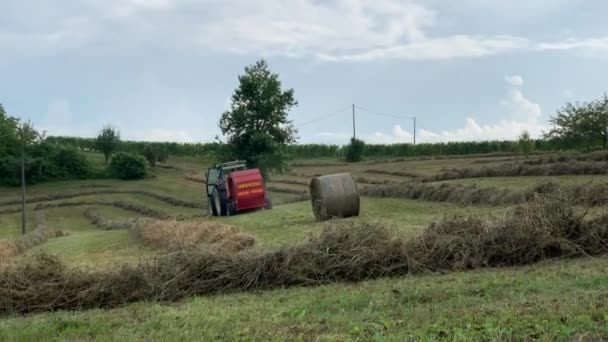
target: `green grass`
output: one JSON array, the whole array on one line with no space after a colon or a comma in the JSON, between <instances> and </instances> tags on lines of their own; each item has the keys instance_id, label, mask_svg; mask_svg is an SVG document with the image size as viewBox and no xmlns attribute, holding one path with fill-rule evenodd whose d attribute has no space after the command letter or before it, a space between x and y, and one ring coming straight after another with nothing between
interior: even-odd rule
<instances>
[{"instance_id":1,"label":"green grass","mask_svg":"<svg viewBox=\"0 0 608 342\"><path fill-rule=\"evenodd\" d=\"M301 241L308 235L318 233L326 223L315 221L310 202L305 201L279 206L271 210L267 210L225 218L216 218L217 221L237 226L243 231L253 234L257 239L259 244L264 247L272 247L288 243L295 243ZM447 216L462 214L463 207L445 203L427 202L409 200L385 198L362 198L360 217L347 219L351 220L363 220L377 222L394 226L405 231L414 233L422 229L432 222ZM470 207L465 209L470 214L489 214L500 215L507 209L498 207Z\"/></svg>"},{"instance_id":2,"label":"green grass","mask_svg":"<svg viewBox=\"0 0 608 342\"><path fill-rule=\"evenodd\" d=\"M30 249L23 257L42 251L55 255L70 265L81 267L96 268L107 268L116 266L126 262L136 262L152 254L153 251L143 246L131 236L131 232L124 230L103 231L97 230L98 231L81 232L58 238L50 239L47 243Z\"/></svg>"},{"instance_id":3,"label":"green grass","mask_svg":"<svg viewBox=\"0 0 608 342\"><path fill-rule=\"evenodd\" d=\"M355 284L333 284L319 287L282 289L255 293L246 293L194 298L172 304L139 303L116 309L46 313L28 317L13 317L0 321L0 340L80 339L127 340L374 340L382 341L423 340L507 340L538 339L547 341L565 340L581 335L604 336L608 335L608 294L605 287L608 277L602 270L608 267L608 258L567 261L563 260L525 267L474 271L462 273L374 280Z\"/></svg>"},{"instance_id":4,"label":"green grass","mask_svg":"<svg viewBox=\"0 0 608 342\"><path fill-rule=\"evenodd\" d=\"M564 176L548 176L544 177L532 176L508 177L492 177L478 178L458 179L454 180L437 182L438 183L443 183L474 184L485 187L490 187L507 188L521 190L527 189L547 181L551 181L565 185L590 184L604 183L608 182L608 175L566 175Z\"/></svg>"},{"instance_id":5,"label":"green grass","mask_svg":"<svg viewBox=\"0 0 608 342\"><path fill-rule=\"evenodd\" d=\"M516 339L564 340L581 335L608 336L608 294L606 290L608 258L560 260L518 268L481 270L443 275L430 275L376 280L353 284L330 284L318 287L281 289L254 293L243 293L193 298L176 303L137 303L117 309L46 313L23 317L6 317L0 320L0 340L236 340L390 340L419 339L475 340ZM71 266L99 269L106 269L154 256L159 252L143 246L127 231L100 231L83 216L85 206L47 209L49 226L69 232L69 236L52 239L20 256L15 261L42 250L57 255ZM28 187L29 196L94 189L143 190L204 203L203 185L184 179L185 174L206 169L206 162L199 158L171 158L170 163L175 169L153 169L149 178L131 182L108 179L46 183ZM216 220L233 226L256 237L259 246L266 249L302 242L308 234L317 234L325 224L314 221L309 200L255 212ZM386 198L361 198L361 217L348 219L383 223L414 235L433 221L452 215L503 215L507 207L463 207L451 204ZM405 180L405 177L364 173L371 168L434 174L445 168L499 165L501 158L488 159L479 164L472 158L436 160L416 160L338 165L294 167L294 172L309 174L347 171L369 179ZM132 202L175 215L199 213L199 209L182 208L140 195L121 194L83 196L65 201L100 199ZM451 182L524 189L543 181L543 177L504 177L457 180ZM20 214L0 215L0 239L17 239L20 235ZM107 218L119 220L138 217L134 213L107 206L96 206L95 210ZM559 176L550 178L565 184L608 181L608 176ZM20 189L1 187L0 200L19 198ZM296 196L282 193L270 193L275 205L291 200ZM28 205L28 231L34 228L33 205ZM103 168L103 156L89 153L97 168ZM307 177L285 176L303 181Z\"/></svg>"}]
</instances>

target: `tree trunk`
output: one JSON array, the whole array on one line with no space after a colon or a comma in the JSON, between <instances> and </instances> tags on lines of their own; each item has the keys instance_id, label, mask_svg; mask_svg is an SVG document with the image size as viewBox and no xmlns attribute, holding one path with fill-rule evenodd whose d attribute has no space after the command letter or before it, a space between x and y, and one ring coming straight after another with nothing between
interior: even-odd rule
<instances>
[{"instance_id":1,"label":"tree trunk","mask_svg":"<svg viewBox=\"0 0 608 342\"><path fill-rule=\"evenodd\" d=\"M21 174L22 196L22 235L26 235L26 198L25 177L25 151L23 147L22 149L21 164Z\"/></svg>"}]
</instances>

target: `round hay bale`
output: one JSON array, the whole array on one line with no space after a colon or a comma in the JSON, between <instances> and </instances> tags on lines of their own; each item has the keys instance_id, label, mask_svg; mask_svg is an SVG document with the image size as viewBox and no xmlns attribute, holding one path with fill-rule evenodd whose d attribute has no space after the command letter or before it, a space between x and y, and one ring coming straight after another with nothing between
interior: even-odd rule
<instances>
[{"instance_id":1,"label":"round hay bale","mask_svg":"<svg viewBox=\"0 0 608 342\"><path fill-rule=\"evenodd\" d=\"M321 221L330 219L334 217L345 218L359 215L360 205L359 191L355 179L348 173L336 174L314 177L311 180L309 184L310 194L313 211L316 219Z\"/></svg>"}]
</instances>

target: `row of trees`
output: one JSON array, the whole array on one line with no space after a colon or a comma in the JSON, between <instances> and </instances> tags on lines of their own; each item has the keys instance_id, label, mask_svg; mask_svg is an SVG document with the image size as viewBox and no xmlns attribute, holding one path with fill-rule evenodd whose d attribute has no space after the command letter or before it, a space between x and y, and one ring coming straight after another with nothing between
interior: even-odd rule
<instances>
[{"instance_id":1,"label":"row of trees","mask_svg":"<svg viewBox=\"0 0 608 342\"><path fill-rule=\"evenodd\" d=\"M147 144L141 154L123 152L115 153L117 148L120 144L120 136L117 130L108 126L103 128L99 135L95 140L95 149L103 153L105 157L106 168L94 167L93 163L83 154L83 150L69 144L65 144L56 139L48 138L41 134L28 122L22 123L18 118L9 115L0 103L0 185L20 185L33 184L46 181L57 180L102 178L114 177L124 179L134 179L144 177L148 164L153 166L168 159L168 155L162 145L154 144Z\"/></svg>"},{"instance_id":2,"label":"row of trees","mask_svg":"<svg viewBox=\"0 0 608 342\"><path fill-rule=\"evenodd\" d=\"M568 103L558 111L556 115L549 120L554 126L551 131L546 134L546 138L553 138L558 139L573 147L590 149L595 146L601 146L605 150L608 146L608 95L604 94L601 98L589 102L573 103Z\"/></svg>"},{"instance_id":3,"label":"row of trees","mask_svg":"<svg viewBox=\"0 0 608 342\"><path fill-rule=\"evenodd\" d=\"M297 140L297 132L288 116L290 109L297 104L293 89L283 90L278 75L270 71L266 62L262 60L245 68L245 73L238 77L239 85L232 96L231 108L223 113L219 125L223 135L227 138L226 148L215 146L221 153L222 159L245 159L252 166L260 167L265 172L272 171L283 172L289 156L306 157L336 157L355 162L364 158L478 154L516 151L526 155L535 150L546 151L579 148L591 149L599 145L606 149L608 142L608 96L604 95L601 99L587 103L566 104L550 121L554 127L543 139L532 139L528 132L523 132L517 141L454 142L450 143L420 144L369 145L360 140L352 139L349 145L342 147L334 145L293 145Z\"/></svg>"},{"instance_id":4,"label":"row of trees","mask_svg":"<svg viewBox=\"0 0 608 342\"><path fill-rule=\"evenodd\" d=\"M316 144L296 145L297 131L288 116L289 111L298 104L293 89L284 89L277 73L271 72L266 62L261 60L245 68L244 74L238 76L239 83L232 96L230 109L223 113L219 122L219 127L226 141L207 144L154 143L122 141L117 130L109 126L104 128L96 139L53 137L47 140L74 146L82 150L96 150L104 153L106 165L114 152L118 151L142 154L151 166L166 161L169 155L203 155L210 156L219 161L234 159L245 159L250 166L260 167L264 173L283 172L290 157L308 158L325 157L337 157L353 162L366 158L403 157L476 154L502 152L511 152L515 149L527 154L534 150L546 151L579 148L591 149L597 146L608 148L608 95L592 102L578 103L567 103L550 121L553 125L552 130L545 135L544 139L533 139L526 133L515 143L510 141L460 142L425 144L398 144L388 145L366 144L359 140L354 140L346 146ZM7 144L12 147L30 144L40 138L24 125L20 131L15 119L5 119L5 128L12 125L16 134L11 138L20 143Z\"/></svg>"},{"instance_id":5,"label":"row of trees","mask_svg":"<svg viewBox=\"0 0 608 342\"><path fill-rule=\"evenodd\" d=\"M155 167L159 163L163 163L167 161L169 157L169 150L165 144L159 143L144 143L138 146L140 149L131 149L131 152L127 149L121 148L123 145L120 139L120 134L118 130L107 124L101 131L95 140L91 141L90 148L98 151L104 154L105 165L107 165L113 153L118 151L136 154L143 156L148 162L150 166ZM56 140L63 141L70 141L70 138L61 138L61 137Z\"/></svg>"}]
</instances>

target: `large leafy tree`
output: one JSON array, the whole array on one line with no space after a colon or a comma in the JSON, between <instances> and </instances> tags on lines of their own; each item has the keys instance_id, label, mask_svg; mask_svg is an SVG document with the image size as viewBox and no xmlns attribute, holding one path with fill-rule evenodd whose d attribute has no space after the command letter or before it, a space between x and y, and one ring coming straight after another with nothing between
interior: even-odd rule
<instances>
[{"instance_id":1,"label":"large leafy tree","mask_svg":"<svg viewBox=\"0 0 608 342\"><path fill-rule=\"evenodd\" d=\"M557 111L556 115L549 121L553 124L553 128L547 135L548 137L557 138L569 143L579 146L591 147L596 144L600 143L605 150L608 146L608 95L604 94L600 99L591 102L575 103L568 103L563 107Z\"/></svg>"},{"instance_id":2,"label":"large leafy tree","mask_svg":"<svg viewBox=\"0 0 608 342\"><path fill-rule=\"evenodd\" d=\"M96 140L96 145L97 149L103 153L105 160L105 164L107 164L111 156L116 150L120 141L120 135L118 131L111 126L107 124L101 131L98 136Z\"/></svg>"},{"instance_id":3,"label":"large leafy tree","mask_svg":"<svg viewBox=\"0 0 608 342\"><path fill-rule=\"evenodd\" d=\"M1 103L0 105L0 158L15 154L18 152L20 144L19 143L19 119L9 116L6 112Z\"/></svg>"},{"instance_id":4,"label":"large leafy tree","mask_svg":"<svg viewBox=\"0 0 608 342\"><path fill-rule=\"evenodd\" d=\"M223 135L227 137L231 152L231 157L246 160L250 166L259 167L266 176L269 171L282 172L286 167L285 145L296 142L297 132L287 115L292 107L297 105L293 89L283 90L278 74L272 73L265 60L260 60L254 64L246 67L244 74L238 77L239 85L232 96L232 101L230 109L222 114L219 125Z\"/></svg>"}]
</instances>

